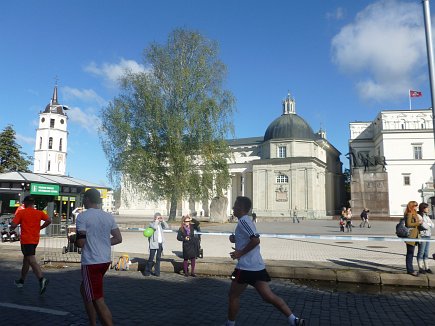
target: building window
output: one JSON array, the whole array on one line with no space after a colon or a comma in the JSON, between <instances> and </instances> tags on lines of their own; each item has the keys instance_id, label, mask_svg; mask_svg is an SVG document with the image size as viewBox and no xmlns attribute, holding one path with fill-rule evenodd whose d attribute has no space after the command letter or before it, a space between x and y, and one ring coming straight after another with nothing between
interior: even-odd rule
<instances>
[{"instance_id":1,"label":"building window","mask_svg":"<svg viewBox=\"0 0 435 326\"><path fill-rule=\"evenodd\" d=\"M277 176L276 181L278 183L288 183L288 176L281 174Z\"/></svg>"},{"instance_id":2,"label":"building window","mask_svg":"<svg viewBox=\"0 0 435 326\"><path fill-rule=\"evenodd\" d=\"M48 171L50 171L51 163L51 161L48 161Z\"/></svg>"},{"instance_id":3,"label":"building window","mask_svg":"<svg viewBox=\"0 0 435 326\"><path fill-rule=\"evenodd\" d=\"M52 149L53 143L53 139L51 136L49 139L48 149Z\"/></svg>"},{"instance_id":4,"label":"building window","mask_svg":"<svg viewBox=\"0 0 435 326\"><path fill-rule=\"evenodd\" d=\"M406 186L411 184L410 179L410 175L404 175L403 178L403 184L406 185Z\"/></svg>"},{"instance_id":5,"label":"building window","mask_svg":"<svg viewBox=\"0 0 435 326\"><path fill-rule=\"evenodd\" d=\"M400 125L402 130L406 128L406 124L405 120L401 120Z\"/></svg>"},{"instance_id":6,"label":"building window","mask_svg":"<svg viewBox=\"0 0 435 326\"><path fill-rule=\"evenodd\" d=\"M422 147L420 146L413 146L414 159L419 160L423 159L422 158Z\"/></svg>"},{"instance_id":7,"label":"building window","mask_svg":"<svg viewBox=\"0 0 435 326\"><path fill-rule=\"evenodd\" d=\"M62 139L61 137L59 144L59 151L62 151Z\"/></svg>"},{"instance_id":8,"label":"building window","mask_svg":"<svg viewBox=\"0 0 435 326\"><path fill-rule=\"evenodd\" d=\"M39 148L40 149L42 149L42 137L40 137Z\"/></svg>"},{"instance_id":9,"label":"building window","mask_svg":"<svg viewBox=\"0 0 435 326\"><path fill-rule=\"evenodd\" d=\"M279 146L278 149L278 157L280 158L284 158L288 157L286 155L286 146Z\"/></svg>"},{"instance_id":10,"label":"building window","mask_svg":"<svg viewBox=\"0 0 435 326\"><path fill-rule=\"evenodd\" d=\"M55 119L50 119L50 128L54 128L55 123Z\"/></svg>"}]
</instances>

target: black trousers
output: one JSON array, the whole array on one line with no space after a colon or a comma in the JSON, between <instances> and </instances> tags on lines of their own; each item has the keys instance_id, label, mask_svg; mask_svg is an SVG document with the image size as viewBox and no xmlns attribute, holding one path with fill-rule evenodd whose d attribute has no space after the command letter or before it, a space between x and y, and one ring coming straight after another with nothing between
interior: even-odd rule
<instances>
[{"instance_id":1,"label":"black trousers","mask_svg":"<svg viewBox=\"0 0 435 326\"><path fill-rule=\"evenodd\" d=\"M154 264L154 271L155 275L160 275L160 266L161 256L163 249L162 243L159 243L159 249L150 249L150 254L147 262L145 268L145 275L150 275L153 265ZM156 260L155 265L154 263L154 257L156 257Z\"/></svg>"}]
</instances>

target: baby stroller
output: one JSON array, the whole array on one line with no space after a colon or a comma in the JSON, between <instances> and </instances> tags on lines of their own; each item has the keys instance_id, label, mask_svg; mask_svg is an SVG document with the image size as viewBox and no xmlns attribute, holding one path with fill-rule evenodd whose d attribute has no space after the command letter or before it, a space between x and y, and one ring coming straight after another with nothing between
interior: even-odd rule
<instances>
[{"instance_id":1,"label":"baby stroller","mask_svg":"<svg viewBox=\"0 0 435 326\"><path fill-rule=\"evenodd\" d=\"M197 245L197 249L198 257L196 258L203 258L203 250L201 247L201 235L195 233L194 235L196 239ZM196 232L201 232L201 229L199 225L200 223L197 219L193 218L192 217L193 227Z\"/></svg>"},{"instance_id":2,"label":"baby stroller","mask_svg":"<svg viewBox=\"0 0 435 326\"><path fill-rule=\"evenodd\" d=\"M340 232L344 232L344 228L346 224L346 219L344 217L340 217L339 222L340 228Z\"/></svg>"},{"instance_id":3,"label":"baby stroller","mask_svg":"<svg viewBox=\"0 0 435 326\"><path fill-rule=\"evenodd\" d=\"M75 243L76 239L76 225L73 224L68 226L67 238L68 242L66 247L65 245L62 250L62 253L65 254L69 252L76 252L80 254L81 252L81 248L78 248Z\"/></svg>"}]
</instances>

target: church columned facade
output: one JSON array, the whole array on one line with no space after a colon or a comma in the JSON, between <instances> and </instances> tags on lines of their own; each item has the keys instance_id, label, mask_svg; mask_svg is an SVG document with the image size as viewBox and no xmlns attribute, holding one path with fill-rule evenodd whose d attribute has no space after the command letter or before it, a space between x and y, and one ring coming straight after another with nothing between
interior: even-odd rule
<instances>
[{"instance_id":1,"label":"church columned facade","mask_svg":"<svg viewBox=\"0 0 435 326\"><path fill-rule=\"evenodd\" d=\"M232 177L232 182L228 191L230 204L238 195L245 195L253 199L253 210L258 216L288 218L294 213L307 218L322 218L336 214L343 200L343 184L342 164L339 159L340 153L326 139L326 133L322 130L315 133L305 120L296 114L296 102L289 94L283 102L282 115L273 121L267 128L263 137L255 137L228 141L234 158L228 163Z\"/></svg>"},{"instance_id":2,"label":"church columned facade","mask_svg":"<svg viewBox=\"0 0 435 326\"><path fill-rule=\"evenodd\" d=\"M253 210L259 217L288 218L295 212L300 216L308 218L323 218L336 214L344 200L344 180L340 158L340 152L326 140L326 133L322 130L315 133L305 120L296 114L295 100L289 94L282 104L282 115L273 121L266 130L264 136L239 139L228 140L231 156L228 162L231 181L225 194L228 199L228 204L226 212L228 216L232 213L232 204L237 196L249 196L253 202ZM142 195L136 193L123 181L121 192L121 206L118 213L125 215L144 215L151 216L156 210L166 215L170 212L168 201L153 202L145 201L146 194ZM177 209L177 216L189 213L195 213L199 216L209 217L210 202L195 202L184 200L179 202Z\"/></svg>"}]
</instances>

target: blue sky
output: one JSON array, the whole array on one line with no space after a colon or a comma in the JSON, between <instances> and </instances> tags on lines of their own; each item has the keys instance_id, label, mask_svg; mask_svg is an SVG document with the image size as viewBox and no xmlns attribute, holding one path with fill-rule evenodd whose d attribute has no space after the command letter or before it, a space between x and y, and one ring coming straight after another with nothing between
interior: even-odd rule
<instances>
[{"instance_id":1,"label":"blue sky","mask_svg":"<svg viewBox=\"0 0 435 326\"><path fill-rule=\"evenodd\" d=\"M289 90L296 100L296 112L308 122L316 132L321 126L326 131L328 140L342 153L341 160L347 167L348 122L372 120L380 110L409 108L408 89L422 90L424 96L413 100L413 109L430 108L429 85L421 0L389 0L369 1L361 0L263 1L231 0L209 1L198 0L148 1L133 0L125 1L49 1L0 1L0 73L0 129L11 123L17 133L17 140L27 154L33 155L34 144L39 112L49 103L57 75L60 103L69 106L67 173L74 177L108 185L107 164L98 136L99 112L119 92L116 81L125 68L138 72L147 68L143 63L143 50L153 41L163 43L172 30L180 27L197 31L220 44L220 59L227 65L228 71L225 88L232 91L236 99L234 122L237 138L263 136L269 124L282 113L281 103Z\"/></svg>"}]
</instances>

